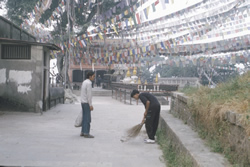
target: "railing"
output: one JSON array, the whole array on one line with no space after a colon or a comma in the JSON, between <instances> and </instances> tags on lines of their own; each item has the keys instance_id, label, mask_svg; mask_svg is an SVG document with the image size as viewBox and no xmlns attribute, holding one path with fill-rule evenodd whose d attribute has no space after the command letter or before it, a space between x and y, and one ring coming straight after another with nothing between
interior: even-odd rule
<instances>
[{"instance_id":1,"label":"railing","mask_svg":"<svg viewBox=\"0 0 250 167\"><path fill-rule=\"evenodd\" d=\"M132 91L132 90L117 88L112 88L112 98L115 98L116 100L118 99L122 102L123 100L124 104L127 104L127 100L129 100L129 104L131 105L133 100L130 95ZM138 105L138 100L137 103Z\"/></svg>"},{"instance_id":2,"label":"railing","mask_svg":"<svg viewBox=\"0 0 250 167\"><path fill-rule=\"evenodd\" d=\"M156 96L165 96L168 101L168 96L170 96L170 92L178 90L178 85L174 85L156 84L149 84L145 85L139 84L128 84L116 82L112 82L111 84L112 92L112 98L119 99L122 103L122 101L126 104L128 100L130 105L131 103L132 105L132 101L136 101L136 104L138 104L138 100L135 100L130 96L133 89L137 89L140 92L146 92L151 93Z\"/></svg>"}]
</instances>

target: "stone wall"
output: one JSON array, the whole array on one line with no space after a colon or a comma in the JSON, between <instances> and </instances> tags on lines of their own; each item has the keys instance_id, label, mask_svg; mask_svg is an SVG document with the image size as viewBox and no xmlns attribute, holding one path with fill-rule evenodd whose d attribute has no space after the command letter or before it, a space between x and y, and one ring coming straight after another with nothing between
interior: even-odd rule
<instances>
[{"instance_id":1,"label":"stone wall","mask_svg":"<svg viewBox=\"0 0 250 167\"><path fill-rule=\"evenodd\" d=\"M227 146L229 148L223 148L229 150L228 154L232 154L231 155L234 160L234 161L239 163L243 166L250 166L250 137L246 134L246 130L242 124L241 125L240 120L243 114L239 114L232 111L227 111L224 117L222 124L227 126L229 128L228 129L227 133L222 133L221 136L217 136L221 143L223 147ZM177 117L193 128L193 129L198 130L200 125L199 118L197 118L197 114L195 117L189 109L188 104L189 98L187 97L182 93L175 92L171 94L171 99L170 112ZM216 134L216 132L213 133ZM220 128L219 126L218 129Z\"/></svg>"}]
</instances>

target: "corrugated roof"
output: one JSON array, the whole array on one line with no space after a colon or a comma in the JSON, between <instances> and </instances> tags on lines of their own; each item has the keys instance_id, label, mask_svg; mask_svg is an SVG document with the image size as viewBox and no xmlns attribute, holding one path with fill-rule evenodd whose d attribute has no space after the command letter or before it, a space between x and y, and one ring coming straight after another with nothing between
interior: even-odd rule
<instances>
[{"instance_id":1,"label":"corrugated roof","mask_svg":"<svg viewBox=\"0 0 250 167\"><path fill-rule=\"evenodd\" d=\"M50 43L45 43L33 42L27 41L17 40L5 38L0 38L0 43L4 43L17 44L25 44L32 45L43 46L47 47L51 50L61 50L61 48L54 44Z\"/></svg>"}]
</instances>

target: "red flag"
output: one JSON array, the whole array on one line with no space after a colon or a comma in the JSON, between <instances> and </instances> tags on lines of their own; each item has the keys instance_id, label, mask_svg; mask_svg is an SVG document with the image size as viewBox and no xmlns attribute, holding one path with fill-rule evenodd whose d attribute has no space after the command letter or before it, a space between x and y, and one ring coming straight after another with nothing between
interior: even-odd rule
<instances>
[{"instance_id":1,"label":"red flag","mask_svg":"<svg viewBox=\"0 0 250 167\"><path fill-rule=\"evenodd\" d=\"M159 0L156 0L155 3L155 7L158 3L159 5Z\"/></svg>"},{"instance_id":2,"label":"red flag","mask_svg":"<svg viewBox=\"0 0 250 167\"><path fill-rule=\"evenodd\" d=\"M78 41L81 47L82 49L83 47L83 43L82 45L81 41Z\"/></svg>"},{"instance_id":3,"label":"red flag","mask_svg":"<svg viewBox=\"0 0 250 167\"><path fill-rule=\"evenodd\" d=\"M139 13L137 13L136 16L137 20L137 24L141 24L140 19Z\"/></svg>"}]
</instances>

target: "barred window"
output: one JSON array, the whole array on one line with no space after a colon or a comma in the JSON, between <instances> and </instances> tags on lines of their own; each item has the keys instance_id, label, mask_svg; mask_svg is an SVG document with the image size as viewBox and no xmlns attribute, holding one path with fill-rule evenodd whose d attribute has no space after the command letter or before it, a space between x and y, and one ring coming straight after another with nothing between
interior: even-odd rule
<instances>
[{"instance_id":1,"label":"barred window","mask_svg":"<svg viewBox=\"0 0 250 167\"><path fill-rule=\"evenodd\" d=\"M2 47L2 59L31 59L31 47L28 45L7 45L3 44Z\"/></svg>"}]
</instances>

